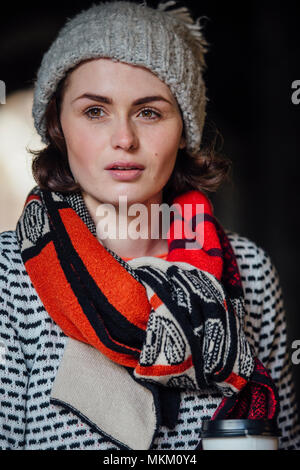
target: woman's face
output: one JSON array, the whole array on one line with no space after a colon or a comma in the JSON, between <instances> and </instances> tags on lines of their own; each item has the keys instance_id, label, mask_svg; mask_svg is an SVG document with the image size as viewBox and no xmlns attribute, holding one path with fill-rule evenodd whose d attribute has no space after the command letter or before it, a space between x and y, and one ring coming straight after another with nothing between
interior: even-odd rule
<instances>
[{"instance_id":1,"label":"woman's face","mask_svg":"<svg viewBox=\"0 0 300 470\"><path fill-rule=\"evenodd\" d=\"M147 69L102 58L83 63L76 68L69 76L66 88L63 96L61 110L61 123L66 143L70 167L73 175L82 188L83 193L98 203L111 203L118 206L118 195L127 196L127 203L139 202L144 203L150 200L161 201L162 191L170 176L174 167L178 149L185 145L182 135L183 125L178 105L167 85ZM143 169L139 171L129 170L108 170L107 167L114 164L119 161L118 167L125 163L142 165Z\"/></svg>"}]
</instances>

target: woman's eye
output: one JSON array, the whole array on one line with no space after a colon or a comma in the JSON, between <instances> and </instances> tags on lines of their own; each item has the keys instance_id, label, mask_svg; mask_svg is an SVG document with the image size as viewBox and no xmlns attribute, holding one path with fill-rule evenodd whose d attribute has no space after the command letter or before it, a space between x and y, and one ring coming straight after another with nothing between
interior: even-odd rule
<instances>
[{"instance_id":1,"label":"woman's eye","mask_svg":"<svg viewBox=\"0 0 300 470\"><path fill-rule=\"evenodd\" d=\"M86 114L88 118L92 119L96 119L100 117L102 117L101 113L103 110L102 108L98 107L92 107L94 108L90 108L84 113Z\"/></svg>"},{"instance_id":2,"label":"woman's eye","mask_svg":"<svg viewBox=\"0 0 300 470\"><path fill-rule=\"evenodd\" d=\"M100 107L92 107L85 111L85 113L89 119L98 119L103 117L103 114L104 110ZM147 108L140 111L139 115L142 114L145 119L152 120L157 119L161 115L157 112L150 108Z\"/></svg>"},{"instance_id":3,"label":"woman's eye","mask_svg":"<svg viewBox=\"0 0 300 470\"><path fill-rule=\"evenodd\" d=\"M160 114L152 109L148 108L147 109L143 109L140 113L141 114L143 113L145 118L148 119L155 119L161 116L160 115ZM154 118L153 116L154 114Z\"/></svg>"}]
</instances>

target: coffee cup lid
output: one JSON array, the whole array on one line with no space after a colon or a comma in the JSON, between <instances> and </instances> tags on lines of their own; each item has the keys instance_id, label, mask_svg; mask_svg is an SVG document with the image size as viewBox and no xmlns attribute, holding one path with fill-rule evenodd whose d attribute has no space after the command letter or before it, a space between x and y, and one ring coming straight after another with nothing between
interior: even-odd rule
<instances>
[{"instance_id":1,"label":"coffee cup lid","mask_svg":"<svg viewBox=\"0 0 300 470\"><path fill-rule=\"evenodd\" d=\"M281 433L275 421L266 419L216 419L202 422L201 436L202 438L223 437L229 437L250 435L273 436L280 436Z\"/></svg>"}]
</instances>

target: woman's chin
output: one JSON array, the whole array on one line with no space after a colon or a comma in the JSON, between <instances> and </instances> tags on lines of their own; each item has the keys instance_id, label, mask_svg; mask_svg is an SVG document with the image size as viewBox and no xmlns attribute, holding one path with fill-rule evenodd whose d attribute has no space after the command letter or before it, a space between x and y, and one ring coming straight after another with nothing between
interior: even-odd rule
<instances>
[{"instance_id":1,"label":"woman's chin","mask_svg":"<svg viewBox=\"0 0 300 470\"><path fill-rule=\"evenodd\" d=\"M125 188L127 189L120 190L110 195L106 195L106 199L110 199L111 204L119 204L120 202L124 202L128 205L136 203L142 203L150 198L151 198L152 193L149 194L142 190L142 188L129 188Z\"/></svg>"}]
</instances>

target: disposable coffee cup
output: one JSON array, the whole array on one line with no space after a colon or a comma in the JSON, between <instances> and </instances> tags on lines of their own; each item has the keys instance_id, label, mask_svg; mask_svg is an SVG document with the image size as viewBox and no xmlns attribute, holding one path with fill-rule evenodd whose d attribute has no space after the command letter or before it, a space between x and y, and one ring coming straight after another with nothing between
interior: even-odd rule
<instances>
[{"instance_id":1,"label":"disposable coffee cup","mask_svg":"<svg viewBox=\"0 0 300 470\"><path fill-rule=\"evenodd\" d=\"M278 450L278 438L281 434L275 422L271 420L237 419L215 419L217 420L205 421L202 424L201 436L203 450Z\"/></svg>"}]
</instances>

